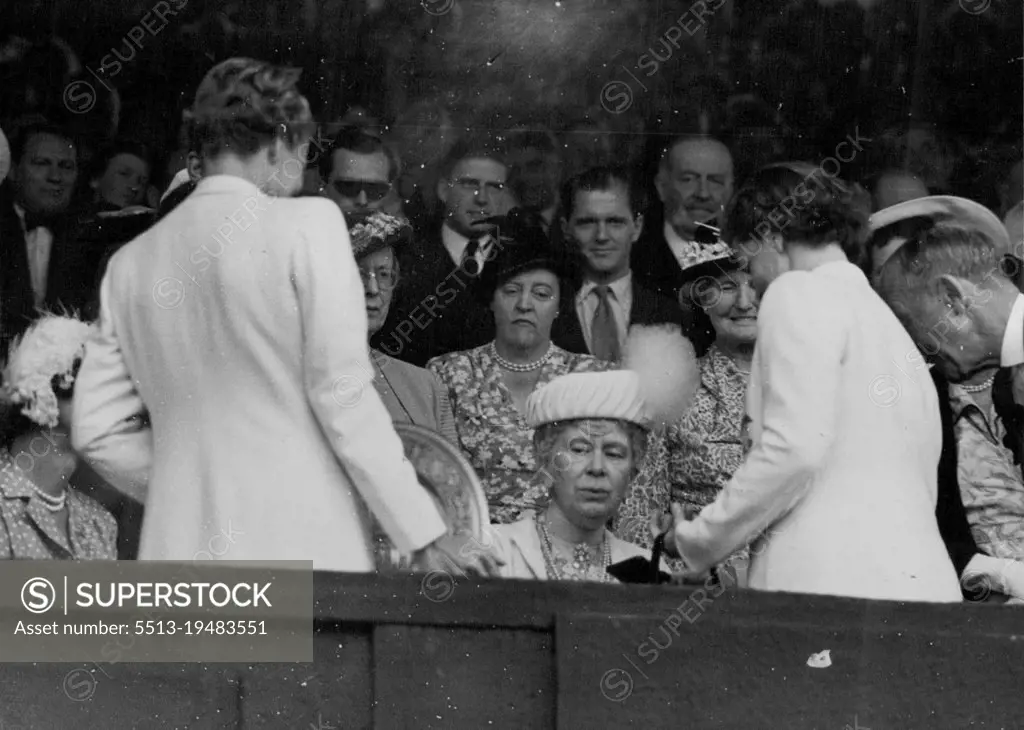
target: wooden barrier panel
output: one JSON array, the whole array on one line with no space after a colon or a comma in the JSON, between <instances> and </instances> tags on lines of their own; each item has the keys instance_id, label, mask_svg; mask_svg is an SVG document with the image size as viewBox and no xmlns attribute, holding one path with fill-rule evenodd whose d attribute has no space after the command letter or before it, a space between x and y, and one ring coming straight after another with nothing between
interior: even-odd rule
<instances>
[{"instance_id":1,"label":"wooden barrier panel","mask_svg":"<svg viewBox=\"0 0 1024 730\"><path fill-rule=\"evenodd\" d=\"M620 727L894 729L1024 726L1024 608L983 605L923 605L735 591L697 601L685 588L451 580L439 592L429 577L317 574L313 664L95 664L0 664L0 730L71 728L291 729L424 728L589 728ZM0 612L17 609L18 596L0 596Z\"/></svg>"}]
</instances>

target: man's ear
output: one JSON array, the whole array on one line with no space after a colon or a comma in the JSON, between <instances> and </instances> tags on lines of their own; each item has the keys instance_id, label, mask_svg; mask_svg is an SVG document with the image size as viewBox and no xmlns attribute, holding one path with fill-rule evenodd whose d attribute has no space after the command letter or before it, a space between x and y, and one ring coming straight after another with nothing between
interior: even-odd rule
<instances>
[{"instance_id":1,"label":"man's ear","mask_svg":"<svg viewBox=\"0 0 1024 730\"><path fill-rule=\"evenodd\" d=\"M965 316L970 306L971 297L963 280L948 274L942 274L938 280L940 297L947 307L957 316Z\"/></svg>"},{"instance_id":2,"label":"man's ear","mask_svg":"<svg viewBox=\"0 0 1024 730\"><path fill-rule=\"evenodd\" d=\"M199 154L195 152L189 152L187 156L186 168L190 178L193 182L199 180L202 174L202 160Z\"/></svg>"},{"instance_id":3,"label":"man's ear","mask_svg":"<svg viewBox=\"0 0 1024 730\"><path fill-rule=\"evenodd\" d=\"M666 203L666 194L669 183L668 176L668 172L663 164L660 164L654 180L656 190L659 198L663 204Z\"/></svg>"},{"instance_id":4,"label":"man's ear","mask_svg":"<svg viewBox=\"0 0 1024 730\"><path fill-rule=\"evenodd\" d=\"M449 181L445 178L440 178L437 182L435 191L437 196L441 203L446 205L447 203L449 192Z\"/></svg>"},{"instance_id":5,"label":"man's ear","mask_svg":"<svg viewBox=\"0 0 1024 730\"><path fill-rule=\"evenodd\" d=\"M644 220L644 215L641 213L637 213L634 220L635 222L635 230L630 243L635 243L639 238L643 232Z\"/></svg>"}]
</instances>

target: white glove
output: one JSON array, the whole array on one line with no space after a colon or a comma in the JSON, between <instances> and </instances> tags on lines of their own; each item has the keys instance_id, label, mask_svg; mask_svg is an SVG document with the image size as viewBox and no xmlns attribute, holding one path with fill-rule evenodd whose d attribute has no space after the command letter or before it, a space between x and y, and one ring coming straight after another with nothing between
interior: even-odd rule
<instances>
[{"instance_id":1,"label":"white glove","mask_svg":"<svg viewBox=\"0 0 1024 730\"><path fill-rule=\"evenodd\" d=\"M977 554L971 560L965 569L961 581L965 587L979 591L982 595L982 599L992 592L1002 593L1014 599L1024 600L1024 562L1017 560L998 558Z\"/></svg>"}]
</instances>

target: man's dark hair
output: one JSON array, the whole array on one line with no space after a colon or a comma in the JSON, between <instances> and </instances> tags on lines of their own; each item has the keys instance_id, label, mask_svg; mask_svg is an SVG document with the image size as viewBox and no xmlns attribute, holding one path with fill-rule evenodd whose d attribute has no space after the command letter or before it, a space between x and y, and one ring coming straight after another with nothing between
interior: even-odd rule
<instances>
[{"instance_id":1,"label":"man's dark hair","mask_svg":"<svg viewBox=\"0 0 1024 730\"><path fill-rule=\"evenodd\" d=\"M735 246L752 242L763 243L767 235L778 234L782 239L808 245L839 244L851 262L860 265L864 256L863 235L866 213L855 205L853 190L843 182L825 175L823 170L808 163L786 163L769 165L754 173L735 194L727 208L723 238Z\"/></svg>"},{"instance_id":2,"label":"man's dark hair","mask_svg":"<svg viewBox=\"0 0 1024 730\"><path fill-rule=\"evenodd\" d=\"M78 142L74 134L66 128L49 122L41 121L31 123L17 129L10 142L12 166L19 164L32 137L38 135L48 135L67 140L75 147L77 157L78 149Z\"/></svg>"},{"instance_id":3,"label":"man's dark hair","mask_svg":"<svg viewBox=\"0 0 1024 730\"><path fill-rule=\"evenodd\" d=\"M456 142L443 159L438 171L440 180L447 179L458 163L467 159L490 159L507 167L506 148L502 141L489 135L471 135L462 138Z\"/></svg>"},{"instance_id":4,"label":"man's dark hair","mask_svg":"<svg viewBox=\"0 0 1024 730\"><path fill-rule=\"evenodd\" d=\"M326 181L330 175L333 169L335 153L340 150L347 150L354 153L363 155L382 154L386 157L388 164L388 181L393 183L400 173L400 161L396 152L391 146L375 135L371 134L362 127L353 126L344 128L333 137L326 151L318 160L319 170L322 178Z\"/></svg>"},{"instance_id":5,"label":"man's dark hair","mask_svg":"<svg viewBox=\"0 0 1024 730\"><path fill-rule=\"evenodd\" d=\"M562 196L563 216L567 219L571 218L577 196L580 192L607 191L620 187L626 190L630 209L634 217L642 214L646 208L645 196L631 171L626 167L603 166L591 168L570 179L563 187Z\"/></svg>"}]
</instances>

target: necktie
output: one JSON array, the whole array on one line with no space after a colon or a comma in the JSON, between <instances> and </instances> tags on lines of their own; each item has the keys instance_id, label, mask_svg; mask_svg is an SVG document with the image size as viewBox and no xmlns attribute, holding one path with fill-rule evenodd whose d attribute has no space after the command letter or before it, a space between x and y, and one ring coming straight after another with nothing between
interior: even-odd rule
<instances>
[{"instance_id":1,"label":"necktie","mask_svg":"<svg viewBox=\"0 0 1024 730\"><path fill-rule=\"evenodd\" d=\"M594 288L594 292L598 299L598 305L591 324L591 351L596 358L616 363L620 357L619 333L611 307L610 301L611 291L609 286L602 285Z\"/></svg>"},{"instance_id":2,"label":"necktie","mask_svg":"<svg viewBox=\"0 0 1024 730\"><path fill-rule=\"evenodd\" d=\"M481 243L480 239L475 238L470 240L464 251L462 258L462 268L468 273L472 275L478 275L482 272L483 262L480 255L481 251Z\"/></svg>"}]
</instances>

